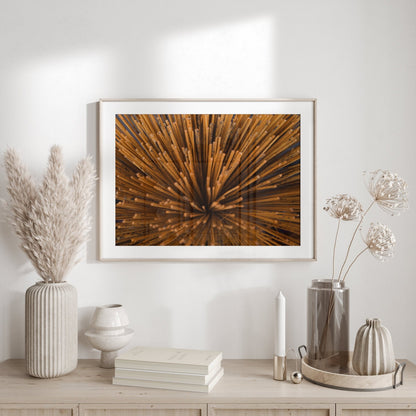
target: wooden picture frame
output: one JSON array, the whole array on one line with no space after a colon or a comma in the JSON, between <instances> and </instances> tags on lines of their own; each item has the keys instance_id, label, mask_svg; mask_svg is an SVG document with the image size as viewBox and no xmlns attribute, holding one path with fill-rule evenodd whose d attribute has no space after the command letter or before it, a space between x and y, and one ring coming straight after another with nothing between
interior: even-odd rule
<instances>
[{"instance_id":1,"label":"wooden picture frame","mask_svg":"<svg viewBox=\"0 0 416 416\"><path fill-rule=\"evenodd\" d=\"M315 260L315 133L316 99L276 100L181 100L143 99L139 100L100 100L99 107L100 247L100 260L237 260L242 261Z\"/></svg>"}]
</instances>

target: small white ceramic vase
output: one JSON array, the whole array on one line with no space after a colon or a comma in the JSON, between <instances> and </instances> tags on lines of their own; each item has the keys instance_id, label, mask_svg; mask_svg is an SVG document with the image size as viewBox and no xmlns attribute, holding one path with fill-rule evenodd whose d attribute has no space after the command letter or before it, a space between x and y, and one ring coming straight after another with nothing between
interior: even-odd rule
<instances>
[{"instance_id":1,"label":"small white ceramic vase","mask_svg":"<svg viewBox=\"0 0 416 416\"><path fill-rule=\"evenodd\" d=\"M91 329L87 330L85 334L93 347L101 352L100 367L105 368L114 368L114 362L119 350L128 344L134 334L134 330L127 327L129 323L127 314L123 306L119 304L102 305L96 308L91 321Z\"/></svg>"},{"instance_id":2,"label":"small white ceramic vase","mask_svg":"<svg viewBox=\"0 0 416 416\"><path fill-rule=\"evenodd\" d=\"M365 325L361 326L357 333L352 361L353 368L359 375L376 375L389 373L394 371L395 367L395 359L391 334L388 329L381 325L379 319L367 319Z\"/></svg>"},{"instance_id":3,"label":"small white ceramic vase","mask_svg":"<svg viewBox=\"0 0 416 416\"><path fill-rule=\"evenodd\" d=\"M49 283L39 282L27 289L25 297L25 347L26 369L29 375L40 378L51 378L61 376L74 370L77 366L78 355L77 294L75 287L65 282L59 283Z\"/></svg>"}]
</instances>

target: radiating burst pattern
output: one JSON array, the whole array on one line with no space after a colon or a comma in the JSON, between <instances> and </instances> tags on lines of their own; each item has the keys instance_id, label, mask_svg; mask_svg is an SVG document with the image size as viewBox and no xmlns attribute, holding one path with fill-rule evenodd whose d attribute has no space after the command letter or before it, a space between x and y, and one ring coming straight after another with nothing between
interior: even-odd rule
<instances>
[{"instance_id":1,"label":"radiating burst pattern","mask_svg":"<svg viewBox=\"0 0 416 416\"><path fill-rule=\"evenodd\" d=\"M140 114L132 115L118 114L116 118L116 245L158 246L167 245L206 246L267 246L300 245L300 114L176 114L162 115Z\"/></svg>"}]
</instances>

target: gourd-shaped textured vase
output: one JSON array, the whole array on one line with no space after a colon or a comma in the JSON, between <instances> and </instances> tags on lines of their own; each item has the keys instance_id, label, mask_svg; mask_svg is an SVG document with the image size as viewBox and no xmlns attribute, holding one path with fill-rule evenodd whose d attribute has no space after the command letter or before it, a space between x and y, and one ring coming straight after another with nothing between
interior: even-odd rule
<instances>
[{"instance_id":1,"label":"gourd-shaped textured vase","mask_svg":"<svg viewBox=\"0 0 416 416\"><path fill-rule=\"evenodd\" d=\"M389 373L394 371L395 367L395 360L391 335L388 329L381 325L379 319L367 319L365 324L358 331L356 337L352 362L353 368L359 375L376 375Z\"/></svg>"},{"instance_id":2,"label":"gourd-shaped textured vase","mask_svg":"<svg viewBox=\"0 0 416 416\"><path fill-rule=\"evenodd\" d=\"M75 287L65 282L59 283L49 283L39 282L27 289L25 300L25 312L26 318L25 333L25 343L26 369L29 375L40 378L49 378L61 376L74 370L77 365L78 342L77 315L77 293Z\"/></svg>"}]
</instances>

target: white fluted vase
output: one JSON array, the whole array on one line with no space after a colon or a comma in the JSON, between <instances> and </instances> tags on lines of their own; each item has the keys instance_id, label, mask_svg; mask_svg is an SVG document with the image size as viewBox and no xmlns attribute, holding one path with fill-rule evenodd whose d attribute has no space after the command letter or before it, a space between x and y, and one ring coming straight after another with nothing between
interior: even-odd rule
<instances>
[{"instance_id":1,"label":"white fluted vase","mask_svg":"<svg viewBox=\"0 0 416 416\"><path fill-rule=\"evenodd\" d=\"M77 368L78 352L77 294L75 287L65 282L59 283L49 283L39 282L27 289L25 300L25 345L26 369L29 375L40 378L52 378L67 374Z\"/></svg>"}]
</instances>

